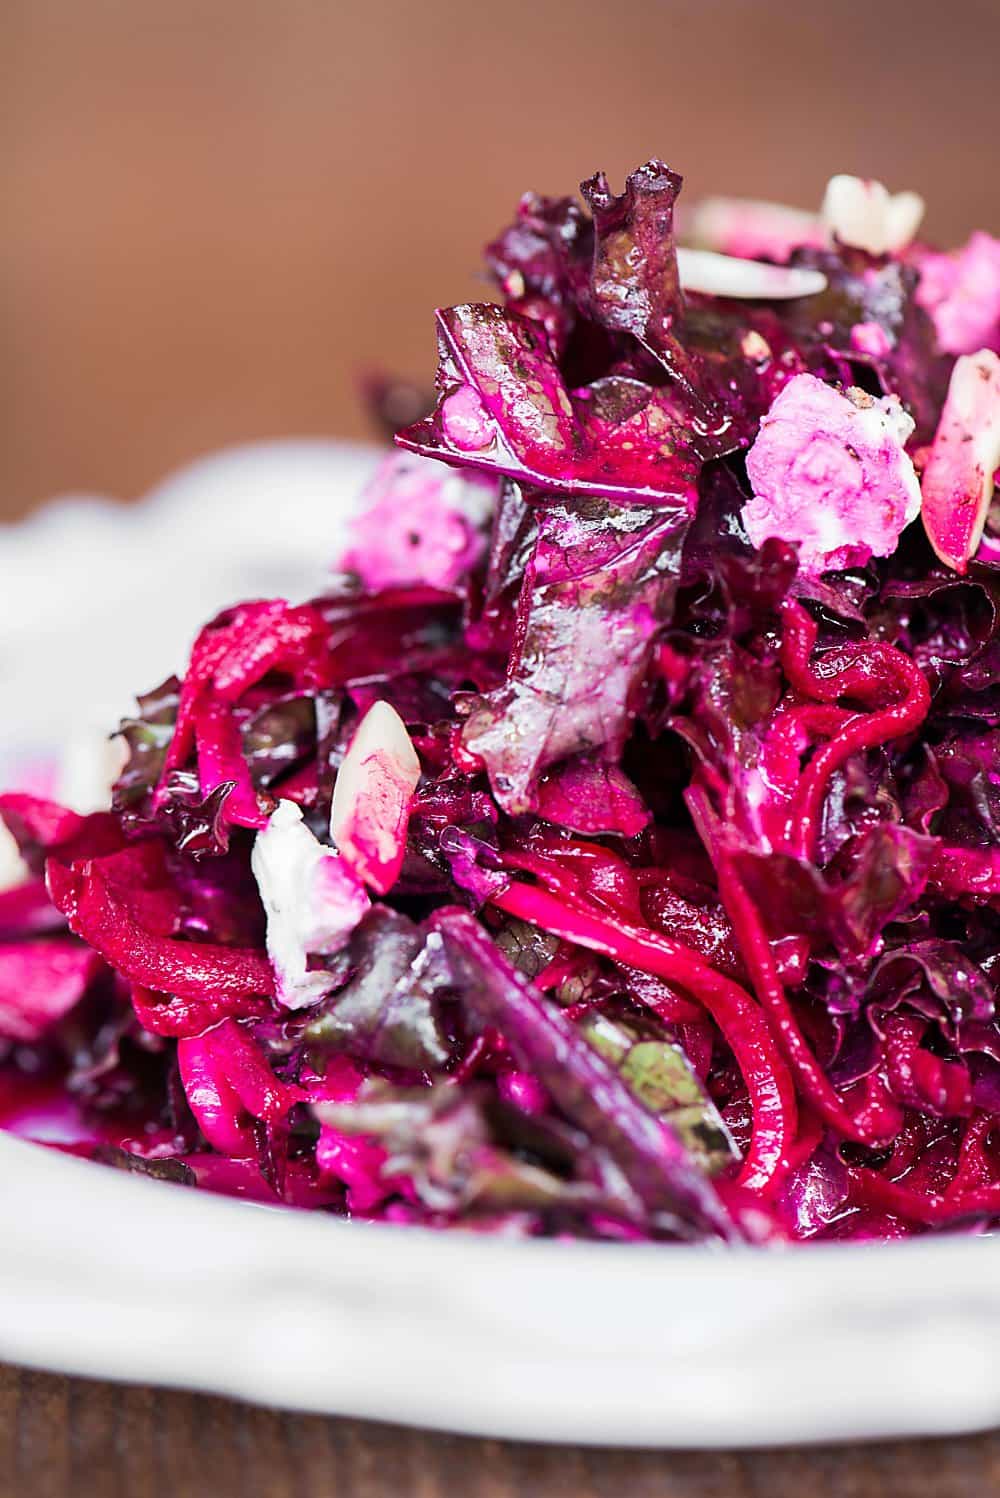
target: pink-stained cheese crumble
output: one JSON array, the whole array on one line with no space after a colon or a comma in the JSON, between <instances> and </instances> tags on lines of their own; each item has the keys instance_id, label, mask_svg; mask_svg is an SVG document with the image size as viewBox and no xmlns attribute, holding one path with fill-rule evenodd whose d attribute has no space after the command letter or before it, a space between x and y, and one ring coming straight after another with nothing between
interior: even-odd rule
<instances>
[{"instance_id":1,"label":"pink-stained cheese crumble","mask_svg":"<svg viewBox=\"0 0 1000 1498\"><path fill-rule=\"evenodd\" d=\"M934 323L941 348L949 353L964 354L986 349L1000 353L1000 240L984 232L975 232L962 249L951 253L927 253L918 260L921 277L915 298L928 312Z\"/></svg>"},{"instance_id":2,"label":"pink-stained cheese crumble","mask_svg":"<svg viewBox=\"0 0 1000 1498\"><path fill-rule=\"evenodd\" d=\"M443 589L453 588L480 559L486 546L485 525L495 503L497 481L475 472L461 473L442 463L406 452L397 452L384 459L369 486L364 507L351 524L352 544L337 561L340 569L356 573L370 592L395 586L422 584Z\"/></svg>"},{"instance_id":3,"label":"pink-stained cheese crumble","mask_svg":"<svg viewBox=\"0 0 1000 1498\"><path fill-rule=\"evenodd\" d=\"M929 539L939 559L962 574L979 546L1000 463L1000 358L990 349L957 359L946 400L923 477L923 522Z\"/></svg>"},{"instance_id":4,"label":"pink-stained cheese crumble","mask_svg":"<svg viewBox=\"0 0 1000 1498\"><path fill-rule=\"evenodd\" d=\"M751 543L759 547L771 536L797 544L802 572L814 574L829 569L864 564L872 555L888 556L895 548L902 530L918 513L921 500L919 482L904 445L913 431L913 422L893 396L878 400L857 389L843 393L808 373L791 379L774 401L747 456L747 470L755 496L743 507L742 516Z\"/></svg>"},{"instance_id":5,"label":"pink-stained cheese crumble","mask_svg":"<svg viewBox=\"0 0 1000 1498\"><path fill-rule=\"evenodd\" d=\"M337 979L323 969L310 967L309 957L331 955L343 949L371 903L353 867L334 850L320 843L304 822L301 809L290 800L281 800L264 828L257 834L250 862L267 919L266 947L276 978L276 996L285 1008L298 1009L313 1005L335 988Z\"/></svg>"}]
</instances>

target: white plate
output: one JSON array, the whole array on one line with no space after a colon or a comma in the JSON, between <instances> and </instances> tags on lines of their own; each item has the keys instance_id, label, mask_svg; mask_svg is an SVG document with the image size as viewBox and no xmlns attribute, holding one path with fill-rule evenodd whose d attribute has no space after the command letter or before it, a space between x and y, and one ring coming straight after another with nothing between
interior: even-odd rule
<instances>
[{"instance_id":1,"label":"white plate","mask_svg":"<svg viewBox=\"0 0 1000 1498\"><path fill-rule=\"evenodd\" d=\"M988 1239L954 1239L874 1246L815 1246L780 1252L497 1240L470 1234L346 1223L315 1214L259 1207L135 1177L0 1137L5 1209L0 1245L0 1358L80 1374L190 1386L300 1409L378 1418L470 1433L587 1443L708 1447L955 1432L984 1428L1000 1420L1000 1252Z\"/></svg>"},{"instance_id":2,"label":"white plate","mask_svg":"<svg viewBox=\"0 0 1000 1498\"><path fill-rule=\"evenodd\" d=\"M134 1178L0 1135L4 1220L0 1240L0 1358L80 1374L190 1386L286 1406L501 1436L593 1443L706 1447L970 1431L1000 1423L1000 1243L987 1239L941 1238L879 1246L814 1246L781 1252L514 1241L340 1222L322 1216L260 1207ZM21 529L0 533L0 695L4 722L20 724L22 744L50 745L75 721L113 723L132 693L177 666L198 622L242 593L304 595L319 586L345 510L372 458L367 451L317 444L287 444L224 455L181 474L134 513L93 501L62 503Z\"/></svg>"}]
</instances>

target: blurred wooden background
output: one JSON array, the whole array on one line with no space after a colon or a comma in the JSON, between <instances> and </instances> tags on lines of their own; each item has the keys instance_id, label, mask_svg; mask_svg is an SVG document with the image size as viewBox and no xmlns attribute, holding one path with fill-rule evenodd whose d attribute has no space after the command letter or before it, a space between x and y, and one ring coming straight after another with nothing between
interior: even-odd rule
<instances>
[{"instance_id":1,"label":"blurred wooden background","mask_svg":"<svg viewBox=\"0 0 1000 1498\"><path fill-rule=\"evenodd\" d=\"M0 169L4 221L0 259L0 515L12 516L58 491L91 489L131 498L179 462L227 442L284 434L363 433L356 372L375 363L426 379L433 368L432 305L473 295L480 242L504 222L523 187L566 191L599 166L615 178L654 152L685 172L689 193L737 191L814 205L831 171L857 171L924 192L931 204L928 231L949 242L977 225L1000 230L997 110L999 0L612 0L166 0L2 0L0 8Z\"/></svg>"}]
</instances>

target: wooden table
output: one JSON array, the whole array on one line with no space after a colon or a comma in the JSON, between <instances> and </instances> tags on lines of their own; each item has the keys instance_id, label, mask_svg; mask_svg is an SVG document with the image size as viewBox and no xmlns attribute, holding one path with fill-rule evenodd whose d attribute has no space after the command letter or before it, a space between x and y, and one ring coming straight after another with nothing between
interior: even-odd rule
<instances>
[{"instance_id":1,"label":"wooden table","mask_svg":"<svg viewBox=\"0 0 1000 1498\"><path fill-rule=\"evenodd\" d=\"M751 1453L646 1453L536 1446L428 1434L352 1420L295 1415L195 1394L97 1383L0 1367L0 1498L724 1498L987 1498L1000 1492L1000 1433L964 1439Z\"/></svg>"}]
</instances>

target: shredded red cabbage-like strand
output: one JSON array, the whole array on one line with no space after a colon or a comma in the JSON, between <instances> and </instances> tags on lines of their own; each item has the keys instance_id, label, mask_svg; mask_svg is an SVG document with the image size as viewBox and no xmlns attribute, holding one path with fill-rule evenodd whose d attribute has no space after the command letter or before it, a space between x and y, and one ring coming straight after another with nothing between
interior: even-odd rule
<instances>
[{"instance_id":1,"label":"shredded red cabbage-like strand","mask_svg":"<svg viewBox=\"0 0 1000 1498\"><path fill-rule=\"evenodd\" d=\"M45 868L51 899L66 918L69 928L95 948L115 970L132 981L154 990L197 999L208 993L217 996L273 995L276 982L267 956L257 950L194 942L152 934L142 929L89 863L71 870L51 858Z\"/></svg>"},{"instance_id":2,"label":"shredded red cabbage-like strand","mask_svg":"<svg viewBox=\"0 0 1000 1498\"><path fill-rule=\"evenodd\" d=\"M257 1143L252 1124L235 1089L225 1076L205 1036L179 1038L177 1048L178 1068L188 1104L205 1138L213 1148L235 1159L253 1158L257 1153Z\"/></svg>"},{"instance_id":3,"label":"shredded red cabbage-like strand","mask_svg":"<svg viewBox=\"0 0 1000 1498\"><path fill-rule=\"evenodd\" d=\"M179 703L174 733L167 751L159 792L164 793L166 775L183 764L193 745L197 709L205 692L213 689L223 701L235 702L244 690L271 670L293 666L296 680L308 681L316 656L328 633L323 616L311 605L292 607L283 600L259 600L238 605L222 622L216 621L201 631L193 647Z\"/></svg>"},{"instance_id":4,"label":"shredded red cabbage-like strand","mask_svg":"<svg viewBox=\"0 0 1000 1498\"><path fill-rule=\"evenodd\" d=\"M857 714L844 723L832 739L816 751L802 775L787 820L793 850L801 857L812 858L821 825L823 807L831 778L852 754L900 737L916 729L926 718L930 705L930 688L916 661L880 641L863 647L841 647L824 653L815 664L810 659L819 628L796 600L786 600L782 607L784 630L781 651L782 668L796 690L828 704L843 696L866 697L887 687L903 691L901 700L872 713Z\"/></svg>"},{"instance_id":5,"label":"shredded red cabbage-like strand","mask_svg":"<svg viewBox=\"0 0 1000 1498\"><path fill-rule=\"evenodd\" d=\"M210 693L196 708L194 717L199 783L202 794L206 796L220 785L230 784L231 788L225 802L225 818L230 823L250 828L263 828L274 803L267 797L258 795L253 785L247 763L243 754L240 732L228 705Z\"/></svg>"},{"instance_id":6,"label":"shredded red cabbage-like strand","mask_svg":"<svg viewBox=\"0 0 1000 1498\"><path fill-rule=\"evenodd\" d=\"M914 666L909 694L900 702L879 712L855 716L828 742L817 750L802 775L789 823L795 829L794 844L798 855L809 859L813 856L820 829L824 804L832 775L854 754L900 737L918 727L926 716L930 703L930 692L923 674Z\"/></svg>"},{"instance_id":7,"label":"shredded red cabbage-like strand","mask_svg":"<svg viewBox=\"0 0 1000 1498\"><path fill-rule=\"evenodd\" d=\"M943 1059L922 1048L921 1043L927 1029L926 1020L913 1016L895 1013L885 1021L885 1054L889 1082L895 1095L906 1106L941 1117L968 1117L973 1111L971 1081L964 1063Z\"/></svg>"},{"instance_id":8,"label":"shredded red cabbage-like strand","mask_svg":"<svg viewBox=\"0 0 1000 1498\"><path fill-rule=\"evenodd\" d=\"M856 1166L849 1171L852 1204L874 1208L929 1227L939 1226L965 1218L976 1217L994 1217L1000 1215L1000 1186L982 1187L951 1196L938 1194L908 1186L903 1182L890 1181L877 1171Z\"/></svg>"},{"instance_id":9,"label":"shredded red cabbage-like strand","mask_svg":"<svg viewBox=\"0 0 1000 1498\"><path fill-rule=\"evenodd\" d=\"M138 984L131 986L132 1006L143 1028L154 1034L176 1038L189 1038L202 1034L226 1018L263 1018L269 1011L270 1006L263 998L252 996L194 999L156 993Z\"/></svg>"},{"instance_id":10,"label":"shredded red cabbage-like strand","mask_svg":"<svg viewBox=\"0 0 1000 1498\"><path fill-rule=\"evenodd\" d=\"M984 847L955 847L946 845L939 847L930 871L928 881L930 885L948 898L959 898L966 895L985 900L1000 894L1000 849Z\"/></svg>"},{"instance_id":11,"label":"shredded red cabbage-like strand","mask_svg":"<svg viewBox=\"0 0 1000 1498\"><path fill-rule=\"evenodd\" d=\"M872 1134L870 1127L854 1118L843 1105L809 1047L788 1002L783 985L778 975L770 944L756 908L720 845L713 830L714 819L702 787L692 786L685 794L696 826L715 865L721 895L758 998L768 1015L779 1043L807 1098L828 1124L849 1139L872 1145L886 1142Z\"/></svg>"},{"instance_id":12,"label":"shredded red cabbage-like strand","mask_svg":"<svg viewBox=\"0 0 1000 1498\"><path fill-rule=\"evenodd\" d=\"M994 1117L985 1112L978 1112L969 1121L960 1148L958 1164L955 1174L944 1195L950 1199L981 1188L994 1185L998 1174L998 1164L990 1149L990 1138L995 1122Z\"/></svg>"},{"instance_id":13,"label":"shredded red cabbage-like strand","mask_svg":"<svg viewBox=\"0 0 1000 1498\"><path fill-rule=\"evenodd\" d=\"M763 1189L783 1167L796 1135L797 1113L794 1085L784 1061L777 1052L761 1011L741 987L705 964L693 951L658 933L628 926L609 914L572 908L545 890L514 882L491 898L497 907L564 939L676 984L697 998L711 1014L733 1052L748 1089L754 1116L751 1142L738 1182L751 1189Z\"/></svg>"},{"instance_id":14,"label":"shredded red cabbage-like strand","mask_svg":"<svg viewBox=\"0 0 1000 1498\"><path fill-rule=\"evenodd\" d=\"M915 662L901 651L881 641L852 642L825 650L814 660L811 655L818 637L818 624L795 599L785 598L780 610L783 628L780 650L780 664L790 684L803 696L829 704L845 696L874 707L885 706L891 694L911 687L917 689L915 675L927 683Z\"/></svg>"}]
</instances>

